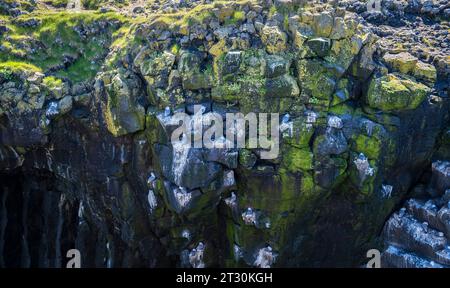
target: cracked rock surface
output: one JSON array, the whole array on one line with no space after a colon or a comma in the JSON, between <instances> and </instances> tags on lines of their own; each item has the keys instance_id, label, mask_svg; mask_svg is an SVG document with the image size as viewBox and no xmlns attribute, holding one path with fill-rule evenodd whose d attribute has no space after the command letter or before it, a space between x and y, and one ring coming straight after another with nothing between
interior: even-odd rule
<instances>
[{"instance_id":1,"label":"cracked rock surface","mask_svg":"<svg viewBox=\"0 0 450 288\"><path fill-rule=\"evenodd\" d=\"M100 1L102 7L82 7L78 13L65 12L65 8L36 1L0 1L0 219L0 267L65 267L67 250L75 248L81 251L82 267L360 267L366 260L366 251L375 248L383 250L383 267L449 267L449 206L450 162L448 7L438 1L382 1L380 14L367 13L364 1L330 1L262 0L242 1L131 1L120 6L116 1ZM215 117L237 112L277 113L281 124L278 156L272 159L264 158L265 149L248 147L230 148L223 137L214 137L215 149L186 147L186 140L197 144L201 139L184 135L170 141L179 124L175 115L182 112L195 130L206 130ZM441 49L430 49L438 44L421 39L437 35ZM238 129L223 127L223 131L239 137ZM407 32L414 28L419 34L413 37ZM401 11L393 3L405 2Z\"/></svg>"}]
</instances>

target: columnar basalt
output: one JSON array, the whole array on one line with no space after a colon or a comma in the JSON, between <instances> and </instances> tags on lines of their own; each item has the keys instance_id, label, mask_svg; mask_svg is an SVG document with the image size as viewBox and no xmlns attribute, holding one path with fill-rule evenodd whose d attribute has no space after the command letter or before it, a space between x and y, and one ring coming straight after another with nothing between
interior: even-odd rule
<instances>
[{"instance_id":1,"label":"columnar basalt","mask_svg":"<svg viewBox=\"0 0 450 288\"><path fill-rule=\"evenodd\" d=\"M449 186L448 159L448 62L435 62L385 46L377 31L352 9L326 4L274 0L270 1L201 1L173 6L176 11L165 11L168 6L134 9L132 14L143 15L133 21L110 12L80 12L82 20L68 17L74 32L65 43L57 44L66 35L60 30L52 31L52 15L40 19L32 13L12 20L0 34L11 54L0 57L0 266L21 266L62 267L65 262L65 251L72 248L80 249L83 267L243 267L359 266L364 263L367 249L384 249L384 239L390 246L383 255L387 266L396 266L403 252L416 249L440 265L448 265L448 217L441 216L437 229L446 235L425 232L419 244L408 238L419 222L402 214L394 214L382 232L385 221L432 169L434 187L440 191L426 197L440 197ZM172 132L179 126L170 119L178 112L184 112L207 128L206 119L216 113L278 113L283 130L280 135L280 152L275 159L264 159L261 148L206 148L186 147L181 139L171 141ZM414 217L428 217L431 227L439 207L411 201L406 205ZM43 34L35 43L28 38L22 48L10 34L31 21L31 29ZM21 49L30 49L30 55L14 55ZM33 52L39 57L49 56L42 63L33 59ZM77 52L49 55L70 48ZM149 14L152 8L161 13Z\"/></svg>"}]
</instances>

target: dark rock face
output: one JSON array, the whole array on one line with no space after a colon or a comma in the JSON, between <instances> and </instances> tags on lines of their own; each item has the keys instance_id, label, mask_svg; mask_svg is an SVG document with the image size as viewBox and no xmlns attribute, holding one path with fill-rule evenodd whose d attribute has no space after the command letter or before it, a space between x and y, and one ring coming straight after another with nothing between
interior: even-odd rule
<instances>
[{"instance_id":1,"label":"dark rock face","mask_svg":"<svg viewBox=\"0 0 450 288\"><path fill-rule=\"evenodd\" d=\"M172 25L157 20L132 27L122 51L112 49L105 64L92 81L82 86L65 81L57 87L50 86L37 71L13 72L10 78L0 77L0 267L65 267L67 250L80 249L83 267L298 267L361 266L367 250L382 247L382 239L389 245L383 255L383 266L449 266L449 170L448 157L449 101L443 72L426 61L377 46L377 38L356 14L325 5L297 11L302 1L274 1L281 11L268 13L270 6L233 3L229 6L219 5L205 18ZM281 123L279 154L273 160L262 157L265 149L249 147L186 147L184 141L200 142L196 135L182 135L172 142L172 134L180 125L174 116L182 112L194 129L208 129L214 116L237 112L276 113ZM405 210L389 215L420 186L430 201L408 200ZM214 136L213 143L224 144L230 140ZM240 132L222 126L224 132L237 136ZM418 185L430 173L426 188Z\"/></svg>"},{"instance_id":2,"label":"dark rock face","mask_svg":"<svg viewBox=\"0 0 450 288\"><path fill-rule=\"evenodd\" d=\"M387 248L382 255L382 267L417 268L424 267L428 268L435 267L444 267L448 268L450 264L450 243L449 239L450 199L449 181L448 165L448 161L436 160L449 155L442 151L446 151L450 142L443 141L440 148L431 158L435 160L421 178L417 184L411 191L412 198L406 201L405 206L393 214L386 224L383 231L383 237ZM447 133L444 132L442 137L445 139Z\"/></svg>"},{"instance_id":3,"label":"dark rock face","mask_svg":"<svg viewBox=\"0 0 450 288\"><path fill-rule=\"evenodd\" d=\"M402 208L389 219L386 224L383 235L388 247L382 256L382 263L383 267L415 268L449 267L450 263L450 243L449 239L450 217L450 190L446 189L444 196L438 196L428 200L419 199L411 199L406 202L406 207ZM437 188L433 182L429 183L428 192ZM433 171L433 179L439 172ZM443 164L438 161L433 164Z\"/></svg>"}]
</instances>

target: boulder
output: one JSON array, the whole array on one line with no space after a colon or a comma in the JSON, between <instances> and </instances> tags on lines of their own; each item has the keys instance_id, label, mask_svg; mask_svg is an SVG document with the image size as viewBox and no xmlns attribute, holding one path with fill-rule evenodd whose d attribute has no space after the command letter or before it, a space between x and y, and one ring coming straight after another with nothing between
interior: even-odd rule
<instances>
[{"instance_id":1,"label":"boulder","mask_svg":"<svg viewBox=\"0 0 450 288\"><path fill-rule=\"evenodd\" d=\"M370 107L387 111L396 111L414 109L418 107L426 97L430 91L428 87L410 78L397 74L389 74L384 76L372 78L367 93L367 102Z\"/></svg>"},{"instance_id":2,"label":"boulder","mask_svg":"<svg viewBox=\"0 0 450 288\"><path fill-rule=\"evenodd\" d=\"M414 71L414 69L418 61L418 59L407 52L400 52L402 53L394 54L386 53L383 57L383 59L390 68L396 71L398 71L402 73L407 74Z\"/></svg>"},{"instance_id":3,"label":"boulder","mask_svg":"<svg viewBox=\"0 0 450 288\"><path fill-rule=\"evenodd\" d=\"M444 194L444 192L448 189L450 189L450 162L446 161L437 161L432 164L432 175L431 184L432 188L437 190L439 194Z\"/></svg>"},{"instance_id":4,"label":"boulder","mask_svg":"<svg viewBox=\"0 0 450 288\"><path fill-rule=\"evenodd\" d=\"M313 15L313 28L316 35L320 37L330 37L333 27L333 21L334 23L333 15L328 11L324 11L326 12L318 13Z\"/></svg>"},{"instance_id":5,"label":"boulder","mask_svg":"<svg viewBox=\"0 0 450 288\"><path fill-rule=\"evenodd\" d=\"M202 153L201 149L198 149L186 147L182 144L176 144L170 147L164 145L156 144L155 151L158 155L159 165L163 174L166 179L180 187L185 187L188 189L194 189L208 186L212 181L218 177L222 169L220 164L213 162L207 162Z\"/></svg>"},{"instance_id":6,"label":"boulder","mask_svg":"<svg viewBox=\"0 0 450 288\"><path fill-rule=\"evenodd\" d=\"M130 78L126 78L124 74L119 73L114 76L111 84L106 86L105 88L107 96L105 105L102 108L103 114L108 131L116 137L136 132L144 129L145 117L145 110L138 101L140 84L140 80L135 76L131 76Z\"/></svg>"},{"instance_id":7,"label":"boulder","mask_svg":"<svg viewBox=\"0 0 450 288\"><path fill-rule=\"evenodd\" d=\"M331 47L331 43L330 39L324 38L318 37L320 38L315 38L311 39L306 42L308 46L316 55L320 57L324 57L328 55Z\"/></svg>"},{"instance_id":8,"label":"boulder","mask_svg":"<svg viewBox=\"0 0 450 288\"><path fill-rule=\"evenodd\" d=\"M285 50L286 50L287 41L287 37L286 33L281 30L278 26L269 26L267 25L262 28L261 33L261 39L264 44L265 44L267 52L271 54L273 54L281 52Z\"/></svg>"},{"instance_id":9,"label":"boulder","mask_svg":"<svg viewBox=\"0 0 450 288\"><path fill-rule=\"evenodd\" d=\"M421 61L418 61L415 66L413 72L414 77L417 79L422 80L432 85L436 82L437 76L436 68L433 65L425 63Z\"/></svg>"}]
</instances>

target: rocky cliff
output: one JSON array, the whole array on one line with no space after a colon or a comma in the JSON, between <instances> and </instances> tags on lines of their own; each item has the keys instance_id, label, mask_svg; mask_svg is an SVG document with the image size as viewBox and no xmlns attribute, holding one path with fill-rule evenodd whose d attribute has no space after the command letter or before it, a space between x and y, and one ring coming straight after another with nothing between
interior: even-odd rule
<instances>
[{"instance_id":1,"label":"rocky cliff","mask_svg":"<svg viewBox=\"0 0 450 288\"><path fill-rule=\"evenodd\" d=\"M294 0L256 1L74 1L0 1L0 267L64 267L68 249L80 249L83 267L354 267L364 265L368 249L383 249L383 266L409 267L449 265L449 243L448 190L450 183L449 101L450 49L448 4L437 1L382 1L380 10L373 11L362 1L298 1ZM291 128L281 133L279 157L266 160L261 148L187 148L169 140L175 128L171 119L176 112L183 112L204 124L209 117L234 112L279 113L280 121Z\"/></svg>"}]
</instances>

